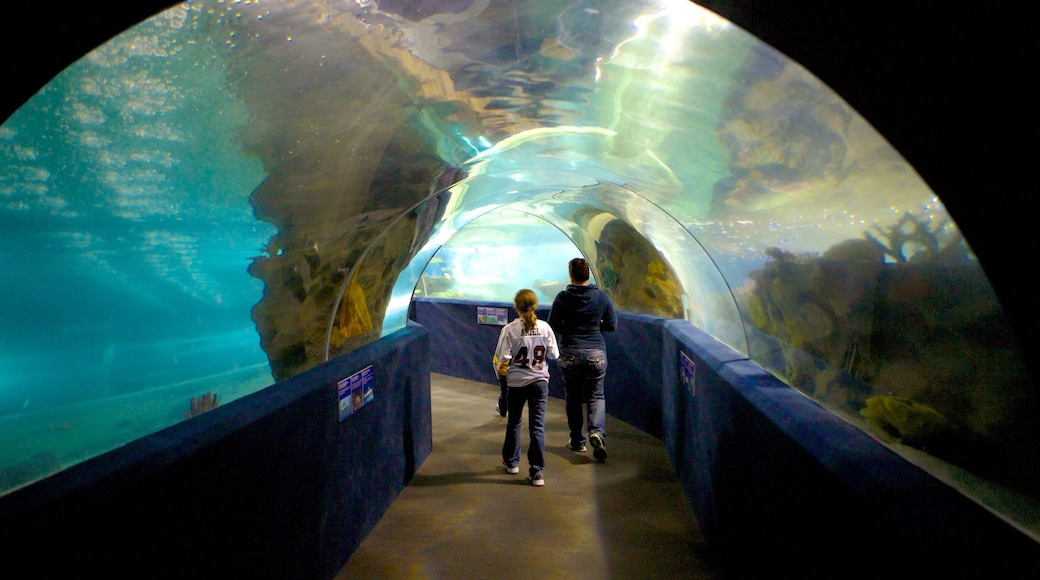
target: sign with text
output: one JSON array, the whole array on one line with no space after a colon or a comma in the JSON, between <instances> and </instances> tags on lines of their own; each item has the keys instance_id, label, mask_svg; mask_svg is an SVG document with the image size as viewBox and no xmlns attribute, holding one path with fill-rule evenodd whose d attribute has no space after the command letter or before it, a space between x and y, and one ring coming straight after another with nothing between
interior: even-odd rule
<instances>
[{"instance_id":1,"label":"sign with text","mask_svg":"<svg viewBox=\"0 0 1040 580\"><path fill-rule=\"evenodd\" d=\"M695 383L696 379L695 368L695 364L684 352L680 351L680 379L687 389L691 397L696 396L695 391Z\"/></svg>"},{"instance_id":2,"label":"sign with text","mask_svg":"<svg viewBox=\"0 0 1040 580\"><path fill-rule=\"evenodd\" d=\"M478 324L484 324L504 326L508 323L508 308L477 306L477 320Z\"/></svg>"},{"instance_id":3,"label":"sign with text","mask_svg":"<svg viewBox=\"0 0 1040 580\"><path fill-rule=\"evenodd\" d=\"M347 417L355 413L365 405L374 399L373 384L373 366L369 366L343 379L338 382L339 418L341 422Z\"/></svg>"}]
</instances>

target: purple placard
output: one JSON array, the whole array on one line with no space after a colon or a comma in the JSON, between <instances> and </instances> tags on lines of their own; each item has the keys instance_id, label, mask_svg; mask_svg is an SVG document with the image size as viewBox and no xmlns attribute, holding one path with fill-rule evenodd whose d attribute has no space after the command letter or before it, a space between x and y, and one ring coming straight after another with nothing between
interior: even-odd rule
<instances>
[{"instance_id":1,"label":"purple placard","mask_svg":"<svg viewBox=\"0 0 1040 580\"><path fill-rule=\"evenodd\" d=\"M680 378L682 382L686 387L691 397L695 396L695 364L684 352L680 351Z\"/></svg>"},{"instance_id":2,"label":"purple placard","mask_svg":"<svg viewBox=\"0 0 1040 580\"><path fill-rule=\"evenodd\" d=\"M338 381L339 419L341 421L355 413L374 399L373 380L373 366L369 366L343 379Z\"/></svg>"}]
</instances>

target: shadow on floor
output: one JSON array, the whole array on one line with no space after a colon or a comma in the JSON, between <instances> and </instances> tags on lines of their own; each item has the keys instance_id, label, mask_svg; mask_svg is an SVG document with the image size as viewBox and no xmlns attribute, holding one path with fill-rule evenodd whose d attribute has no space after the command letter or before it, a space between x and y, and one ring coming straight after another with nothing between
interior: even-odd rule
<instances>
[{"instance_id":1,"label":"shadow on floor","mask_svg":"<svg viewBox=\"0 0 1040 580\"><path fill-rule=\"evenodd\" d=\"M717 565L713 563L660 440L608 416L607 461L599 464L589 453L577 454L566 449L567 431L563 400L550 398L547 411L545 487L535 489L526 480L527 411L522 432L524 446L519 475L507 475L500 465L506 419L495 411L498 386L432 374L433 452L335 578L554 578L720 578Z\"/></svg>"}]
</instances>

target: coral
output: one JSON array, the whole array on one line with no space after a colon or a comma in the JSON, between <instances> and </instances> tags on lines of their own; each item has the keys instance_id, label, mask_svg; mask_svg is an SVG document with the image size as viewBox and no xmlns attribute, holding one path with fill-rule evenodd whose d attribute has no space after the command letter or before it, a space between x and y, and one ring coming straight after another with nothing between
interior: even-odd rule
<instances>
[{"instance_id":1,"label":"coral","mask_svg":"<svg viewBox=\"0 0 1040 580\"><path fill-rule=\"evenodd\" d=\"M839 243L826 250L821 256L826 259L849 262L882 263L884 254L879 244L868 239L850 239Z\"/></svg>"},{"instance_id":2,"label":"coral","mask_svg":"<svg viewBox=\"0 0 1040 580\"><path fill-rule=\"evenodd\" d=\"M798 69L752 51L734 76L738 80L724 104L717 127L717 140L728 155L728 174L714 185L711 211L716 216L767 208L783 198L786 192L810 188L819 183L840 181L848 175L855 163L849 159L848 133L854 116L848 106L816 83L808 81Z\"/></svg>"},{"instance_id":3,"label":"coral","mask_svg":"<svg viewBox=\"0 0 1040 580\"><path fill-rule=\"evenodd\" d=\"M904 443L911 446L924 447L937 438L952 433L952 427L945 417L932 407L901 397L880 395L866 399L866 407L860 410L860 414L867 419L868 423L884 441L891 443Z\"/></svg>"},{"instance_id":4,"label":"coral","mask_svg":"<svg viewBox=\"0 0 1040 580\"><path fill-rule=\"evenodd\" d=\"M748 294L745 299L745 310L753 325L762 330L769 332L769 323L770 319L766 313L761 300L756 294Z\"/></svg>"},{"instance_id":5,"label":"coral","mask_svg":"<svg viewBox=\"0 0 1040 580\"><path fill-rule=\"evenodd\" d=\"M756 359L791 385L833 410L858 414L884 440L911 446L979 475L1003 482L1026 481L1025 473L1040 473L1032 458L1039 427L1034 426L1040 402L996 298L980 266L973 260L960 235L933 221L907 213L894 225L836 244L818 256L774 248L764 251L772 260L750 274L751 282L740 295L746 328L754 330Z\"/></svg>"},{"instance_id":6,"label":"coral","mask_svg":"<svg viewBox=\"0 0 1040 580\"><path fill-rule=\"evenodd\" d=\"M598 285L609 293L617 309L665 317L676 318L683 316L682 292L676 277L658 250L630 225L619 219L613 219L603 229L595 245L594 269Z\"/></svg>"},{"instance_id":7,"label":"coral","mask_svg":"<svg viewBox=\"0 0 1040 580\"><path fill-rule=\"evenodd\" d=\"M208 392L199 397L192 397L190 401L190 409L184 413L184 419L188 419L199 415L203 413L214 409L219 406L219 399L218 394L212 392Z\"/></svg>"},{"instance_id":8,"label":"coral","mask_svg":"<svg viewBox=\"0 0 1040 580\"><path fill-rule=\"evenodd\" d=\"M878 246L884 254L897 263L905 263L910 259L914 261L945 262L968 259L967 251L960 233L952 233L952 239L943 244L940 239L940 234L950 225L948 220L943 220L936 224L934 230L929 224L930 220L925 217L917 217L907 211L894 225L884 228L877 225L873 226L882 239L868 231L864 233L865 238ZM914 252L911 256L907 256L908 245Z\"/></svg>"},{"instance_id":9,"label":"coral","mask_svg":"<svg viewBox=\"0 0 1040 580\"><path fill-rule=\"evenodd\" d=\"M655 261L652 261L647 264L647 279L648 283L651 283L654 277L659 277L665 275L666 269L663 263Z\"/></svg>"},{"instance_id":10,"label":"coral","mask_svg":"<svg viewBox=\"0 0 1040 580\"><path fill-rule=\"evenodd\" d=\"M340 306L336 324L330 338L330 344L337 349L349 338L370 332L373 328L372 322L367 305L364 292L358 284L356 277L351 279Z\"/></svg>"},{"instance_id":11,"label":"coral","mask_svg":"<svg viewBox=\"0 0 1040 580\"><path fill-rule=\"evenodd\" d=\"M815 259L816 254L812 253L796 253L776 247L769 247L762 251L767 256L779 263L808 263Z\"/></svg>"}]
</instances>

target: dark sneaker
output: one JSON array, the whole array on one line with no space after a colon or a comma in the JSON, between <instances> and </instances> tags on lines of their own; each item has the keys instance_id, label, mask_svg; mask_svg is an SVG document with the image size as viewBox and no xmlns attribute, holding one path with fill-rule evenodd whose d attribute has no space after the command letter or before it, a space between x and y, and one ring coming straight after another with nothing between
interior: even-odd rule
<instances>
[{"instance_id":1,"label":"dark sneaker","mask_svg":"<svg viewBox=\"0 0 1040 580\"><path fill-rule=\"evenodd\" d=\"M507 474L519 474L519 466L514 466L510 467L503 459L502 464Z\"/></svg>"},{"instance_id":2,"label":"dark sneaker","mask_svg":"<svg viewBox=\"0 0 1040 580\"><path fill-rule=\"evenodd\" d=\"M500 407L496 406L496 412L498 412L501 417L505 417L507 414L507 412L506 411L501 409Z\"/></svg>"},{"instance_id":3,"label":"dark sneaker","mask_svg":"<svg viewBox=\"0 0 1040 580\"><path fill-rule=\"evenodd\" d=\"M594 449L593 454L596 459L603 462L607 457L607 453L605 447L602 437L599 433L592 433L589 437L589 441Z\"/></svg>"},{"instance_id":4,"label":"dark sneaker","mask_svg":"<svg viewBox=\"0 0 1040 580\"><path fill-rule=\"evenodd\" d=\"M527 477L533 486L537 487L541 487L545 485L544 477L539 473L539 474Z\"/></svg>"},{"instance_id":5,"label":"dark sneaker","mask_svg":"<svg viewBox=\"0 0 1040 580\"><path fill-rule=\"evenodd\" d=\"M571 442L567 442L566 448L577 453L586 452L588 447L583 443L579 444L580 445L574 446Z\"/></svg>"}]
</instances>

